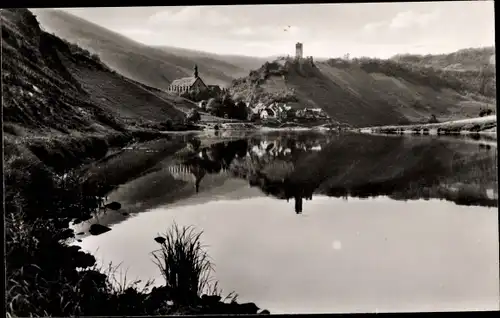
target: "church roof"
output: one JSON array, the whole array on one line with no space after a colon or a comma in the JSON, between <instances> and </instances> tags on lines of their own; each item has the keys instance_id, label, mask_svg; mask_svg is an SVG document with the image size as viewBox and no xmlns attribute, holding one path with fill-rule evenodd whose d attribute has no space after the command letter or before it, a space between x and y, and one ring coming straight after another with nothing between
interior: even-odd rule
<instances>
[{"instance_id":1,"label":"church roof","mask_svg":"<svg viewBox=\"0 0 500 318\"><path fill-rule=\"evenodd\" d=\"M173 86L183 86L185 85L190 86L194 84L197 78L195 77L184 77L186 78L182 78L174 80L171 84Z\"/></svg>"}]
</instances>

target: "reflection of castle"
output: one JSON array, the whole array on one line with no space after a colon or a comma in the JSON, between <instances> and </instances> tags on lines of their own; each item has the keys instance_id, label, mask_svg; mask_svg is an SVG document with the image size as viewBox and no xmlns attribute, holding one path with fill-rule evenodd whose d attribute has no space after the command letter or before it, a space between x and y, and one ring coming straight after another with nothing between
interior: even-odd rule
<instances>
[{"instance_id":1,"label":"reflection of castle","mask_svg":"<svg viewBox=\"0 0 500 318\"><path fill-rule=\"evenodd\" d=\"M265 193L280 199L286 199L288 202L292 197L295 202L295 212L298 214L302 213L303 207L303 200L311 200L316 186L313 184L306 182L292 182L286 177L276 180L271 180L264 174L258 171L253 174L248 179L250 186L257 186Z\"/></svg>"},{"instance_id":2,"label":"reflection of castle","mask_svg":"<svg viewBox=\"0 0 500 318\"><path fill-rule=\"evenodd\" d=\"M301 214L303 209L303 200L312 200L312 194L304 195L306 194L299 194L297 193L293 195L293 197L295 201L295 211L297 214ZM287 197L287 202L289 199L289 197Z\"/></svg>"}]
</instances>

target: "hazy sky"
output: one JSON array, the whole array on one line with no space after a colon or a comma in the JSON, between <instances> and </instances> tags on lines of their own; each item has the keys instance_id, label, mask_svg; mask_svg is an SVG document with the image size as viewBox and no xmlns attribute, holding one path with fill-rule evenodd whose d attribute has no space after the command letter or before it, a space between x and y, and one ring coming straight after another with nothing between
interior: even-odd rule
<instances>
[{"instance_id":1,"label":"hazy sky","mask_svg":"<svg viewBox=\"0 0 500 318\"><path fill-rule=\"evenodd\" d=\"M445 1L439 2L324 4L264 5L138 7L106 8L68 8L64 10L145 44L174 46L225 54L239 54L257 56L266 56L280 54L293 54L295 41L304 42L304 54L319 57L334 57L349 53L353 56L367 56L388 57L398 53L415 53L419 54L451 52L462 48L494 45L494 12L493 1Z\"/></svg>"}]
</instances>

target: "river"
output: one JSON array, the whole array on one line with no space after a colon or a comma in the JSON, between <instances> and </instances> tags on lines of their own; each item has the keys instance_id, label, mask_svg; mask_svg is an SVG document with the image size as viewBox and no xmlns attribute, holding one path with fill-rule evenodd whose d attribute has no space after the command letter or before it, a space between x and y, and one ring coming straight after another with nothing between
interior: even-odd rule
<instances>
[{"instance_id":1,"label":"river","mask_svg":"<svg viewBox=\"0 0 500 318\"><path fill-rule=\"evenodd\" d=\"M238 300L252 302L275 313L384 312L407 311L499 310L499 263L497 163L496 144L462 138L443 138L436 136L375 136L355 134L287 133L275 132L220 139L194 135L170 138L177 146L163 153L162 140L124 151L111 158L124 174L133 166L132 161L149 162L142 172L129 178L110 193L108 200L122 203L121 211L109 211L90 221L110 226L113 230L97 236L82 235L82 248L91 252L103 263L121 263L129 278L162 280L150 254L159 245L152 239L164 232L175 222L180 225L192 225L203 232L202 239L215 265L214 275L226 295L233 290L239 295ZM89 224L79 224L77 231L86 231Z\"/></svg>"}]
</instances>

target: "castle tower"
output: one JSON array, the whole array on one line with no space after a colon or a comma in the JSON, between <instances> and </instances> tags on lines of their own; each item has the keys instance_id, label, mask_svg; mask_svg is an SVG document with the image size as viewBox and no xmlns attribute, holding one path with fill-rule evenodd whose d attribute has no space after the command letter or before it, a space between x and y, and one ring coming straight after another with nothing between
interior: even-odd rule
<instances>
[{"instance_id":1,"label":"castle tower","mask_svg":"<svg viewBox=\"0 0 500 318\"><path fill-rule=\"evenodd\" d=\"M196 78L200 77L198 75L198 68L196 64L194 67L194 77Z\"/></svg>"},{"instance_id":2,"label":"castle tower","mask_svg":"<svg viewBox=\"0 0 500 318\"><path fill-rule=\"evenodd\" d=\"M303 57L303 44L299 42L297 42L296 45L296 58L298 59L302 59Z\"/></svg>"}]
</instances>

